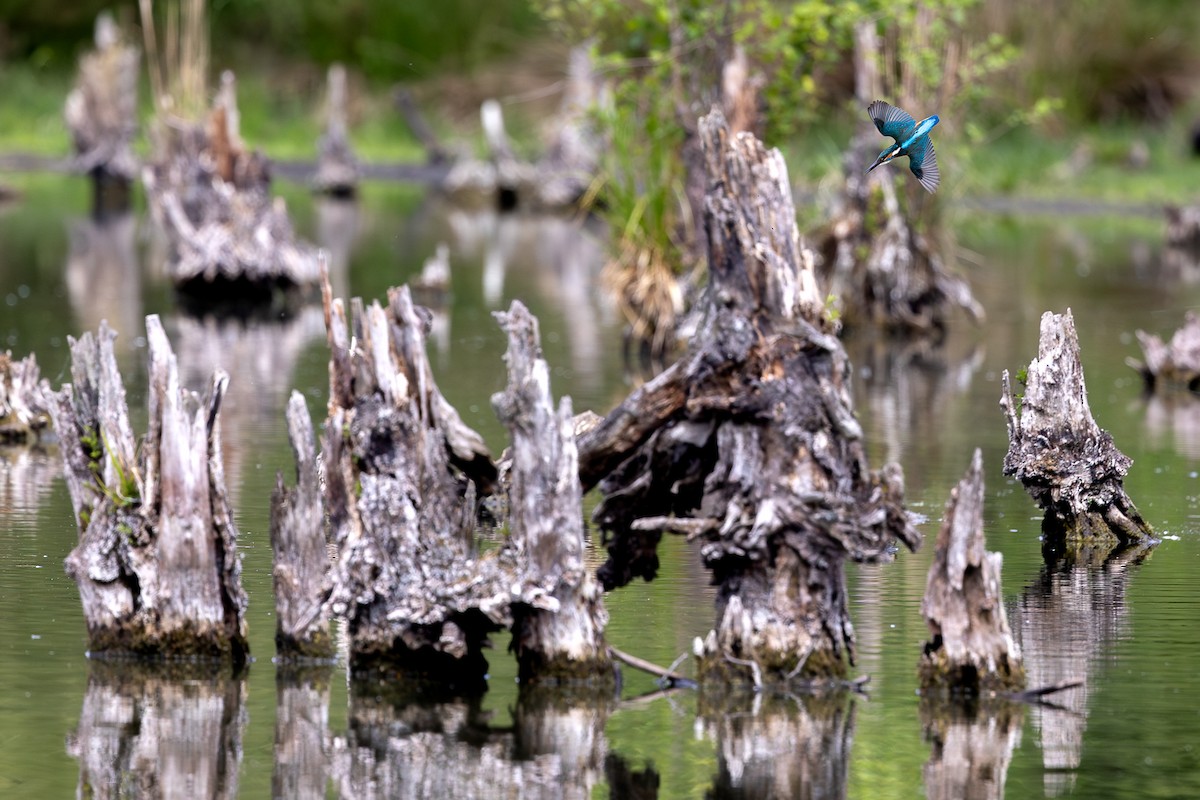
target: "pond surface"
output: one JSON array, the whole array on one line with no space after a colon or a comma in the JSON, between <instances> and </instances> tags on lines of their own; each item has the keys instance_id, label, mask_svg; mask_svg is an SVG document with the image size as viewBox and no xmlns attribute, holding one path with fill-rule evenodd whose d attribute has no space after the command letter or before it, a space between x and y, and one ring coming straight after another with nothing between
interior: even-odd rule
<instances>
[{"instance_id":1,"label":"pond surface","mask_svg":"<svg viewBox=\"0 0 1200 800\"><path fill-rule=\"evenodd\" d=\"M144 429L144 315L161 314L186 379L195 388L219 365L233 376L222 419L227 478L242 538L253 662L245 681L138 679L131 668L88 661L78 594L61 565L76 539L70 504L54 451L0 449L0 796L42 798L118 790L133 796L152 774L161 796L442 797L453 793L541 797L1200 797L1200 598L1193 575L1200 560L1200 402L1189 397L1147 401L1125 357L1138 356L1136 328L1168 336L1200 300L1200 284L1160 264L1161 223L1152 219L975 216L956 223L958 261L989 316L979 328L959 319L942 347L926 348L849 339L857 410L864 424L872 467L894 459L904 467L909 508L927 517L921 528L932 542L949 492L980 446L987 476L986 532L989 548L1003 553L1005 601L1034 686L1075 678L1085 682L1042 706L1007 706L953 719L932 714L916 694L916 663L927 634L919 609L932 547L885 565L851 567L851 611L858 637L857 675L871 676L866 695L814 699L768 696L714 708L690 691L657 696L650 677L627 670L621 698L597 707L519 702L507 640L494 642L489 690L480 703L402 706L350 693L340 667L317 677L284 675L274 667L268 505L277 470L294 474L282 413L291 388L305 392L316 421L324 419L327 373L322 315L311 308L287 321L249 324L188 317L178 309L161 271L162 245L140 212L100 224L88 220L88 184L56 176L14 176L24 200L0 208L0 348L34 354L56 389L69 372L66 340L107 320L119 331L118 354L137 428ZM519 297L538 317L555 393L572 395L575 408L606 412L629 392L618 315L596 286L604 250L593 232L575 222L452 211L414 187L371 185L358 207L318 201L284 184L298 232L330 249L336 292L374 298L417 274L441 241L450 247L453 294L430 339L431 361L443 393L498 454L507 443L489 401L504 383L503 338L490 314ZM999 399L1001 369L1017 372L1036 354L1039 316L1070 306L1074 312L1093 414L1134 463L1125 488L1163 540L1154 550L1087 565L1046 565L1040 549L1040 515L1021 487L1000 473L1007 440ZM713 625L712 594L696 552L678 537L663 542L660 579L631 585L606 597L613 645L662 665L670 664ZM982 753L973 772L953 766Z\"/></svg>"}]
</instances>

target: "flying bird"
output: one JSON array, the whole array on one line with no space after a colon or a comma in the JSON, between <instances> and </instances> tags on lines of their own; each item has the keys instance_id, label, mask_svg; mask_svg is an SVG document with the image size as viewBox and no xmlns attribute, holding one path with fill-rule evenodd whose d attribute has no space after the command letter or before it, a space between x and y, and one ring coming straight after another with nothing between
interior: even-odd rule
<instances>
[{"instance_id":1,"label":"flying bird","mask_svg":"<svg viewBox=\"0 0 1200 800\"><path fill-rule=\"evenodd\" d=\"M868 172L901 156L908 156L911 170L925 189L931 193L936 191L940 178L934 148L928 133L940 122L938 115L932 115L918 122L906 112L881 100L875 100L867 108L869 114L880 133L895 140L894 144L883 150L873 164L868 168Z\"/></svg>"}]
</instances>

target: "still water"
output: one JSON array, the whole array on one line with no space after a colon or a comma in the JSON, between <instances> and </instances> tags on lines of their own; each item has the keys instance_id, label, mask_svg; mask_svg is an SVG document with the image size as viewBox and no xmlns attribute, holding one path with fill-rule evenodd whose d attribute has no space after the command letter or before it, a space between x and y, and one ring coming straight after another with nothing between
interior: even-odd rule
<instances>
[{"instance_id":1,"label":"still water","mask_svg":"<svg viewBox=\"0 0 1200 800\"><path fill-rule=\"evenodd\" d=\"M455 791L474 796L585 797L1081 797L1200 797L1200 599L1192 580L1200 555L1200 402L1189 397L1147 400L1125 357L1140 356L1133 334L1139 328L1168 336L1200 300L1200 283L1160 265L1161 224L1153 219L975 216L955 223L959 263L989 315L979 328L961 319L940 347L902 346L852 338L846 344L856 368L855 398L873 466L896 459L906 471L908 503L932 541L945 500L978 445L985 455L988 547L1003 552L1005 601L1034 686L1074 677L1085 682L1042 706L1006 706L956 718L931 713L916 694L916 661L927 633L918 611L931 552L901 553L893 564L851 568L852 613L858 636L857 674L871 676L866 695L826 698L762 697L715 709L689 691L660 695L649 677L627 671L621 696L600 707L520 703L507 641L495 641L489 690L480 703L449 702L429 709L352 695L340 670L295 679L274 667L268 505L277 470L293 470L281 412L292 387L305 393L316 420L323 420L327 377L322 315L311 309L284 322L251 324L190 317L178 309L160 269L162 246L140 212L100 224L89 220L86 183L52 176L13 176L24 199L0 209L0 348L34 354L56 388L68 374L66 339L107 320L119 331L118 353L137 427L144 424L144 315L162 314L186 380L198 388L217 365L233 375L222 419L227 480L242 537L253 662L245 681L138 679L127 669L88 662L77 592L61 567L76 535L55 451L0 449L0 797L66 797L77 793L203 797L441 797ZM572 395L576 410L607 411L629 391L617 314L596 286L604 251L592 230L575 222L453 211L413 187L372 185L357 207L310 199L300 187L283 185L298 232L330 250L337 292L374 298L416 274L442 241L450 247L453 293L430 338L431 361L444 394L498 454L506 440L488 399L504 385L504 340L490 314L519 297L538 317L555 393ZM1074 311L1093 413L1135 463L1125 488L1164 541L1152 551L1088 565L1046 565L1041 558L1038 512L1021 488L1000 473L1007 440L999 401L1001 369L1019 370L1036 354L1038 317L1070 306ZM713 623L711 592L696 553L678 538L663 542L661 578L621 589L607 597L612 644L660 664L672 663Z\"/></svg>"}]
</instances>

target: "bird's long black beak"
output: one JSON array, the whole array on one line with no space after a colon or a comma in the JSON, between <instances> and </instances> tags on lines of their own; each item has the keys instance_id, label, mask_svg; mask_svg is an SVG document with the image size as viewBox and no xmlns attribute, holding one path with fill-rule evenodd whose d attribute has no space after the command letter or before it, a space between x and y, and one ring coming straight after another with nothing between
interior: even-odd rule
<instances>
[{"instance_id":1,"label":"bird's long black beak","mask_svg":"<svg viewBox=\"0 0 1200 800\"><path fill-rule=\"evenodd\" d=\"M876 168L882 164L885 163L882 157L879 157L866 171L868 174Z\"/></svg>"}]
</instances>

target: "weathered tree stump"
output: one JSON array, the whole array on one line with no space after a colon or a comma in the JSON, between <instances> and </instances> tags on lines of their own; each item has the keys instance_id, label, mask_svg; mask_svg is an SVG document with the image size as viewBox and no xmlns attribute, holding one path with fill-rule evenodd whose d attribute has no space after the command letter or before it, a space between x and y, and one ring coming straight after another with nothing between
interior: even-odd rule
<instances>
[{"instance_id":1,"label":"weathered tree stump","mask_svg":"<svg viewBox=\"0 0 1200 800\"><path fill-rule=\"evenodd\" d=\"M102 12L97 17L95 25L95 50L84 55L80 60L76 87L68 94L63 116L72 137L74 152L72 169L92 176L94 187L94 210L97 215L128 209L130 204L129 188L137 172L138 162L132 150L132 140L137 131L140 52L137 47L122 41L119 30L110 13Z\"/></svg>"},{"instance_id":2,"label":"weathered tree stump","mask_svg":"<svg viewBox=\"0 0 1200 800\"><path fill-rule=\"evenodd\" d=\"M271 499L270 536L274 555L273 578L277 621L276 636L276 658L282 661L302 659L330 659L334 654L334 645L324 604L324 580L330 567L324 528L324 515L312 423L303 396L293 391L286 412L289 436L297 466L297 486L292 490L284 486L282 474L277 475L277 485Z\"/></svg>"},{"instance_id":3,"label":"weathered tree stump","mask_svg":"<svg viewBox=\"0 0 1200 800\"><path fill-rule=\"evenodd\" d=\"M326 128L318 143L318 157L317 172L313 180L313 186L316 192L342 198L350 198L356 195L360 176L359 163L350 146L347 133L346 110L346 70L343 65L335 63L328 68L327 79L328 86Z\"/></svg>"},{"instance_id":4,"label":"weathered tree stump","mask_svg":"<svg viewBox=\"0 0 1200 800\"><path fill-rule=\"evenodd\" d=\"M1133 462L1116 448L1110 435L1098 427L1090 412L1073 318L1069 309L1062 315L1046 312L1041 319L1038 357L1030 363L1019 402L1014 398L1008 371L1003 371L1001 404L1007 417L1009 448L1004 459L1004 473L1018 478L1045 513L1043 549L1055 550L1110 544L1119 546L1153 541L1152 531L1123 489L1123 478Z\"/></svg>"},{"instance_id":5,"label":"weathered tree stump","mask_svg":"<svg viewBox=\"0 0 1200 800\"><path fill-rule=\"evenodd\" d=\"M247 305L287 304L317 283L319 275L316 249L295 237L283 199L271 197L268 162L260 153L247 151L240 137L233 74L226 72L206 126L181 121L166 131L164 153L142 173L152 215L170 241L168 272L177 289L195 299L216 303L235 298Z\"/></svg>"},{"instance_id":6,"label":"weathered tree stump","mask_svg":"<svg viewBox=\"0 0 1200 800\"><path fill-rule=\"evenodd\" d=\"M41 378L35 356L31 354L20 360L14 360L11 351L2 351L0 355L0 445L32 445L51 434L51 423L48 382Z\"/></svg>"},{"instance_id":7,"label":"weathered tree stump","mask_svg":"<svg viewBox=\"0 0 1200 800\"><path fill-rule=\"evenodd\" d=\"M157 315L146 317L149 358L149 430L139 447L132 434L124 390L113 353L114 332L102 323L97 336L86 332L80 340L71 339L73 381L53 395L50 409L58 435L80 540L64 564L80 590L91 653L161 657L209 657L243 663L248 652L245 620L246 598L241 585L241 559L236 550L237 533L225 489L218 416L228 377L217 371L204 398L181 389L175 359Z\"/></svg>"},{"instance_id":8,"label":"weathered tree stump","mask_svg":"<svg viewBox=\"0 0 1200 800\"><path fill-rule=\"evenodd\" d=\"M492 397L493 408L512 436L511 461L507 472L509 545L515 549L524 574L518 577L523 595L513 610L513 645L522 681L588 680L603 684L613 680L612 664L602 633L609 617L603 605L600 587L585 565L581 489L571 400L564 397L555 413L549 385L549 367L541 355L537 323L522 303L514 301L508 313L495 314L508 336L508 384L506 390Z\"/></svg>"},{"instance_id":9,"label":"weathered tree stump","mask_svg":"<svg viewBox=\"0 0 1200 800\"><path fill-rule=\"evenodd\" d=\"M1013 639L1004 609L1001 579L1002 554L986 550L983 529L984 484L980 449L976 449L966 475L952 491L945 510L921 608L932 635L920 659L919 670L922 688L976 693L1023 689L1025 675L1019 649Z\"/></svg>"},{"instance_id":10,"label":"weathered tree stump","mask_svg":"<svg viewBox=\"0 0 1200 800\"><path fill-rule=\"evenodd\" d=\"M708 737L717 743L718 771L706 796L712 798L844 798L848 794L850 755L853 743L855 706L849 692L842 691L827 695L793 696L766 694L750 700L742 696L738 704L722 703L712 707L701 703L698 720L702 722Z\"/></svg>"},{"instance_id":11,"label":"weathered tree stump","mask_svg":"<svg viewBox=\"0 0 1200 800\"><path fill-rule=\"evenodd\" d=\"M67 752L80 761L77 796L100 798L160 798L186 796L200 800L235 800L238 796L244 732L247 724L246 681L225 674L214 665L180 664L166 670L121 663L92 662L77 729L67 736Z\"/></svg>"},{"instance_id":12,"label":"weathered tree stump","mask_svg":"<svg viewBox=\"0 0 1200 800\"><path fill-rule=\"evenodd\" d=\"M926 696L921 700L920 713L925 738L931 742L931 754L922 771L927 800L1003 800L1008 770L1014 750L1020 742L1024 719L1024 706L1008 701L985 703L948 703Z\"/></svg>"},{"instance_id":13,"label":"weathered tree stump","mask_svg":"<svg viewBox=\"0 0 1200 800\"><path fill-rule=\"evenodd\" d=\"M655 548L662 532L685 533L702 541L702 554L718 586L717 627L698 648L700 680L715 682L844 676L854 654L843 567L847 558L865 561L890 559L896 539L913 549L921 542L902 505L903 481L899 466L870 471L849 395L850 366L816 289L811 252L801 244L783 157L746 133L730 138L722 116L716 111L699 121L710 177L706 222L709 274L703 321L681 360L638 389L580 441L580 475L585 489L598 484L603 497L593 516L605 531L610 558L598 573L608 589L626 584L636 576L652 579L658 566Z\"/></svg>"},{"instance_id":14,"label":"weathered tree stump","mask_svg":"<svg viewBox=\"0 0 1200 800\"><path fill-rule=\"evenodd\" d=\"M856 135L843 158L845 183L831 221L819 235L818 274L823 290L832 297L847 326L869 326L905 334L939 334L945 330L950 313L959 308L977 322L984 314L964 278L950 273L933 243L915 229L915 213L901 205L892 173L888 167L866 174L865 170L881 149L879 132L864 122L862 131ZM873 21L860 25L856 31L857 99L863 108L879 95L879 78L874 69L875 54L880 50Z\"/></svg>"},{"instance_id":15,"label":"weathered tree stump","mask_svg":"<svg viewBox=\"0 0 1200 800\"><path fill-rule=\"evenodd\" d=\"M1159 337L1138 329L1136 335L1144 353L1144 362L1129 358L1126 363L1142 375L1147 391L1154 391L1158 389L1182 388L1194 392L1200 392L1200 316L1190 310L1186 312L1184 326L1176 331L1167 345Z\"/></svg>"}]
</instances>

